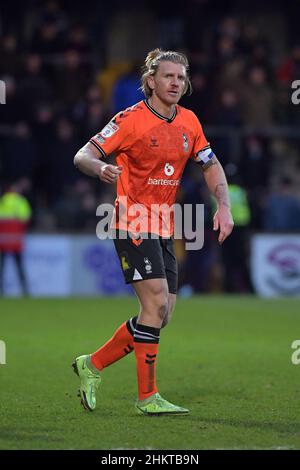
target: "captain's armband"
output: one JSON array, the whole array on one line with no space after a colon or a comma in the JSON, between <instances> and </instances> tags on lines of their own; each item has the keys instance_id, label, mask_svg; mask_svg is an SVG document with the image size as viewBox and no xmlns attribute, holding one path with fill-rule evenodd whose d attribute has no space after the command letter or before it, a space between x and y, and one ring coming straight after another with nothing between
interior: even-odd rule
<instances>
[{"instance_id":1,"label":"captain's armband","mask_svg":"<svg viewBox=\"0 0 300 470\"><path fill-rule=\"evenodd\" d=\"M205 170L211 166L218 163L218 160L211 148L209 144L208 146L204 148L198 152L197 153L194 158L194 161L200 164L203 170Z\"/></svg>"}]
</instances>

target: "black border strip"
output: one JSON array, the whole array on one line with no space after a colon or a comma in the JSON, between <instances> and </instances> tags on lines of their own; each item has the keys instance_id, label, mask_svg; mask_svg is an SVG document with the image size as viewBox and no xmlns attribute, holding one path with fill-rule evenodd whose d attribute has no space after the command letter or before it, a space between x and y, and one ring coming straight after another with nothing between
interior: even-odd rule
<instances>
[{"instance_id":1,"label":"black border strip","mask_svg":"<svg viewBox=\"0 0 300 470\"><path fill-rule=\"evenodd\" d=\"M104 158L107 158L107 156L103 149L95 142L91 139L88 141L91 143L97 148Z\"/></svg>"},{"instance_id":2,"label":"black border strip","mask_svg":"<svg viewBox=\"0 0 300 470\"><path fill-rule=\"evenodd\" d=\"M168 118L162 115L155 110L149 103L145 98L144 102L146 106L147 106L149 110L159 118L163 120L168 122L172 122L175 118L177 114L177 109L175 104L175 110L171 118Z\"/></svg>"}]
</instances>

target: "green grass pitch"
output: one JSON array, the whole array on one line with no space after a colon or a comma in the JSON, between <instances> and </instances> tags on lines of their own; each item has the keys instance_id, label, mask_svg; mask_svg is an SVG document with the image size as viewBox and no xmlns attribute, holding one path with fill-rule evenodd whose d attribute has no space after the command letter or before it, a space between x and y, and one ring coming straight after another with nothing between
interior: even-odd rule
<instances>
[{"instance_id":1,"label":"green grass pitch","mask_svg":"<svg viewBox=\"0 0 300 470\"><path fill-rule=\"evenodd\" d=\"M300 449L300 365L293 365L291 361L293 340L300 339L300 315L299 302L295 299L263 300L252 297L225 296L215 297L203 296L178 301L172 322L161 333L157 375L159 389L162 396L175 403L190 408L191 414L184 417L146 417L137 415L133 406L137 392L135 365L135 359L133 354L104 370L102 384L98 393L98 408L92 413L83 410L76 395L79 380L70 368L74 356L94 351L109 338L120 323L138 312L136 298L51 299L0 299L0 339L6 343L6 365L0 365L0 449L276 449Z\"/></svg>"}]
</instances>

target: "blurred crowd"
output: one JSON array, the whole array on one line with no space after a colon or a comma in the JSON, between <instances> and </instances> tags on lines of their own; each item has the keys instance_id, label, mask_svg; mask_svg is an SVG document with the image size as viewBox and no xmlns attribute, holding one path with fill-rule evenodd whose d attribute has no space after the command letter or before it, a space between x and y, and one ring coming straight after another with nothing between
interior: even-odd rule
<instances>
[{"instance_id":1,"label":"blurred crowd","mask_svg":"<svg viewBox=\"0 0 300 470\"><path fill-rule=\"evenodd\" d=\"M122 15L123 2L113 1L103 10L102 2L90 1L87 9L83 2L73 3L52 0L47 2L24 2L16 12L13 1L2 7L0 21L0 78L6 84L6 105L0 105L0 186L3 192L16 181L25 180L26 195L33 209L31 229L39 231L83 231L94 232L96 224L95 208L102 202L114 201L114 189L82 175L73 166L73 156L115 113L144 98L139 90L140 69L145 56L117 61L108 55L109 20L117 13ZM188 0L183 11L171 12L167 2L148 2L152 7L152 18L156 23L156 34L152 46L185 51L189 59L193 94L183 98L180 104L193 110L200 120L215 152L224 166L229 182L244 191L239 203L248 207L249 215L240 225L250 231L300 231L300 107L291 103L291 83L300 78L300 38L295 18L296 11L288 2L283 11L280 2L273 1L269 8L254 1L249 11L239 8L239 2L225 2L227 6L216 7L216 1ZM179 202L206 203L207 228L211 223L213 207L202 178L193 164L188 164L179 195ZM207 252L202 251L202 269L215 257L213 234L208 230L205 244ZM249 282L245 279L245 290L249 290ZM196 290L207 289L197 284Z\"/></svg>"}]
</instances>

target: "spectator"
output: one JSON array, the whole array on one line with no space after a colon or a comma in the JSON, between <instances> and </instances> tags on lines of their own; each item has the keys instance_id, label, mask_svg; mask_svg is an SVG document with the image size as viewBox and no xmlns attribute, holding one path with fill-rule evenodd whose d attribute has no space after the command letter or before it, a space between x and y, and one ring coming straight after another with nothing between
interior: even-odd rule
<instances>
[{"instance_id":1,"label":"spectator","mask_svg":"<svg viewBox=\"0 0 300 470\"><path fill-rule=\"evenodd\" d=\"M237 94L234 90L229 88L225 89L222 91L219 103L218 109L215 110L215 114L214 123L218 125L223 125L235 127L239 127L241 124L241 118L238 100Z\"/></svg>"},{"instance_id":2,"label":"spectator","mask_svg":"<svg viewBox=\"0 0 300 470\"><path fill-rule=\"evenodd\" d=\"M128 72L117 79L114 85L112 93L112 113L115 114L121 110L123 110L135 103L144 99L144 96L140 89L140 79L137 65L134 65Z\"/></svg>"},{"instance_id":3,"label":"spectator","mask_svg":"<svg viewBox=\"0 0 300 470\"><path fill-rule=\"evenodd\" d=\"M226 88L221 92L221 96L216 100L211 112L211 122L218 126L224 126L234 128L241 127L241 117L237 94L233 89ZM217 154L222 155L222 163L225 165L231 162L233 157L232 146L232 137L229 131L227 129L214 137L214 144Z\"/></svg>"},{"instance_id":4,"label":"spectator","mask_svg":"<svg viewBox=\"0 0 300 470\"><path fill-rule=\"evenodd\" d=\"M20 60L17 47L17 36L12 33L7 33L2 39L0 43L0 55L1 59L0 64L0 75L8 75L16 77L20 74Z\"/></svg>"},{"instance_id":5,"label":"spectator","mask_svg":"<svg viewBox=\"0 0 300 470\"><path fill-rule=\"evenodd\" d=\"M74 25L68 34L67 41L67 48L74 50L83 58L90 55L91 51L91 46L86 27L83 24L79 23Z\"/></svg>"},{"instance_id":6,"label":"spectator","mask_svg":"<svg viewBox=\"0 0 300 470\"><path fill-rule=\"evenodd\" d=\"M63 51L64 45L63 33L57 21L52 19L48 19L45 21L39 23L39 26L33 36L31 46L30 48L31 52L42 55L52 55L60 53Z\"/></svg>"},{"instance_id":7,"label":"spectator","mask_svg":"<svg viewBox=\"0 0 300 470\"><path fill-rule=\"evenodd\" d=\"M278 189L271 192L265 204L264 225L264 230L272 232L281 232L300 231L300 199L295 196L292 181L289 177L284 177L280 180Z\"/></svg>"},{"instance_id":8,"label":"spectator","mask_svg":"<svg viewBox=\"0 0 300 470\"><path fill-rule=\"evenodd\" d=\"M242 151L243 156L240 161L239 170L245 188L249 190L256 190L263 187L266 187L269 183L271 164L271 156L268 147L268 141L265 139L255 135L251 135L245 139Z\"/></svg>"},{"instance_id":9,"label":"spectator","mask_svg":"<svg viewBox=\"0 0 300 470\"><path fill-rule=\"evenodd\" d=\"M50 196L51 205L52 205L61 198L63 194L64 186L71 186L80 176L72 164L72 159L78 148L79 144L74 127L70 121L64 117L61 117L57 123L53 142L52 144L51 151L56 158L49 161L49 168L48 177L49 187L51 191Z\"/></svg>"},{"instance_id":10,"label":"spectator","mask_svg":"<svg viewBox=\"0 0 300 470\"><path fill-rule=\"evenodd\" d=\"M70 115L72 120L76 123L78 130L78 134L83 142L87 140L89 136L94 134L104 127L108 120L106 107L104 105L101 93L99 88L96 84L92 84L87 90L86 94L73 106Z\"/></svg>"},{"instance_id":11,"label":"spectator","mask_svg":"<svg viewBox=\"0 0 300 470\"><path fill-rule=\"evenodd\" d=\"M185 95L181 101L181 105L190 109L196 114L200 121L209 122L211 112L210 107L212 102L211 97L210 89L208 83L208 79L204 72L200 68L194 70L191 77L191 81L193 89L193 92L191 96Z\"/></svg>"},{"instance_id":12,"label":"spectator","mask_svg":"<svg viewBox=\"0 0 300 470\"><path fill-rule=\"evenodd\" d=\"M221 252L221 256L223 264L224 272L223 283L225 291L229 293L237 292L242 293L246 293L253 292L253 288L250 279L248 262L249 256L249 233L248 229L251 219L251 214L246 191L241 185L239 176L237 175L235 165L229 165L225 168L228 179L230 199L231 203L231 209L235 226L232 240L228 240L229 243L223 245Z\"/></svg>"},{"instance_id":13,"label":"spectator","mask_svg":"<svg viewBox=\"0 0 300 470\"><path fill-rule=\"evenodd\" d=\"M256 66L250 69L249 78L246 80L243 87L239 90L240 94L241 104L243 123L247 126L261 129L273 124L273 94L270 86L267 82L266 72L264 68Z\"/></svg>"},{"instance_id":14,"label":"spectator","mask_svg":"<svg viewBox=\"0 0 300 470\"><path fill-rule=\"evenodd\" d=\"M23 295L28 295L28 285L24 268L22 256L23 250L24 238L31 215L31 208L26 198L21 194L24 187L24 182L27 186L27 181L20 180L5 190L0 200L0 295L4 295L4 262L8 255L12 255L15 261Z\"/></svg>"},{"instance_id":15,"label":"spectator","mask_svg":"<svg viewBox=\"0 0 300 470\"><path fill-rule=\"evenodd\" d=\"M88 65L82 63L80 54L74 49L69 49L64 52L63 62L57 70L54 78L55 88L57 91L57 97L61 104L63 102L63 108L68 110L85 95L87 89L90 83L90 71Z\"/></svg>"},{"instance_id":16,"label":"spectator","mask_svg":"<svg viewBox=\"0 0 300 470\"><path fill-rule=\"evenodd\" d=\"M26 58L24 71L19 83L19 93L21 97L21 105L24 110L24 116L32 123L33 116L32 114L37 107L39 103L52 100L54 96L54 92L51 85L43 72L41 58L38 54L29 54Z\"/></svg>"},{"instance_id":17,"label":"spectator","mask_svg":"<svg viewBox=\"0 0 300 470\"><path fill-rule=\"evenodd\" d=\"M53 159L53 144L55 140L54 109L49 103L44 103L39 105L36 111L35 118L33 125L33 131L36 140L37 154L38 156L36 169L34 177L34 187L40 198L45 198L47 204L51 203L50 202L52 192L51 185L48 177L50 166Z\"/></svg>"},{"instance_id":18,"label":"spectator","mask_svg":"<svg viewBox=\"0 0 300 470\"><path fill-rule=\"evenodd\" d=\"M3 176L6 181L11 181L16 178L19 179L25 177L30 180L33 178L37 161L37 154L36 141L29 126L25 121L20 121L14 128L13 133L4 139L3 150Z\"/></svg>"},{"instance_id":19,"label":"spectator","mask_svg":"<svg viewBox=\"0 0 300 470\"><path fill-rule=\"evenodd\" d=\"M1 125L13 125L17 122L22 119L23 115L23 111L22 109L20 95L17 88L17 84L16 79L12 76L5 76L2 78L5 84L6 90L6 105L4 106L0 105L0 121Z\"/></svg>"},{"instance_id":20,"label":"spectator","mask_svg":"<svg viewBox=\"0 0 300 470\"><path fill-rule=\"evenodd\" d=\"M300 75L300 41L293 46L289 57L284 60L280 65L277 70L277 78L279 82L286 84L289 86L293 80L299 79Z\"/></svg>"},{"instance_id":21,"label":"spectator","mask_svg":"<svg viewBox=\"0 0 300 470\"><path fill-rule=\"evenodd\" d=\"M189 164L185 172L185 176L182 184L180 196L180 202L183 208L183 218L184 216L184 204L190 204L192 208L192 226L188 228L195 233L196 208L196 204L204 203L204 228L203 226L204 244L200 250L194 251L186 251L184 259L180 265L180 285L185 287L189 286L196 293L204 292L210 290L210 281L212 268L215 261L214 242L214 236L211 231L211 220L212 216L211 211L211 203L209 193L203 185L203 178L200 172L195 169L193 164Z\"/></svg>"}]
</instances>

